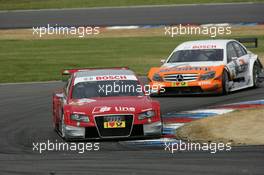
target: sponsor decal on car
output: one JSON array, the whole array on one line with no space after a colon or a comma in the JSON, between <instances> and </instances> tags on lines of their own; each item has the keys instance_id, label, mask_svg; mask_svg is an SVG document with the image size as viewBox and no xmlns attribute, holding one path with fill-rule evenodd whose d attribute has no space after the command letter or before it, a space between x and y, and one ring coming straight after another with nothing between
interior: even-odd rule
<instances>
[{"instance_id":1,"label":"sponsor decal on car","mask_svg":"<svg viewBox=\"0 0 264 175\"><path fill-rule=\"evenodd\" d=\"M186 82L172 82L171 86L174 87L184 87L188 86L188 83Z\"/></svg>"},{"instance_id":2,"label":"sponsor decal on car","mask_svg":"<svg viewBox=\"0 0 264 175\"><path fill-rule=\"evenodd\" d=\"M98 81L103 80L126 80L129 78L125 75L106 75L102 76L96 76L96 80Z\"/></svg>"},{"instance_id":3,"label":"sponsor decal on car","mask_svg":"<svg viewBox=\"0 0 264 175\"><path fill-rule=\"evenodd\" d=\"M112 108L107 106L98 106L94 107L94 108L92 112L94 114L102 113L110 111ZM135 112L135 108L133 107L120 106L116 106L115 108L114 106L114 110L117 112Z\"/></svg>"},{"instance_id":4,"label":"sponsor decal on car","mask_svg":"<svg viewBox=\"0 0 264 175\"><path fill-rule=\"evenodd\" d=\"M203 86L204 85L208 85L212 83L209 81L200 81L198 84L198 85Z\"/></svg>"},{"instance_id":5,"label":"sponsor decal on car","mask_svg":"<svg viewBox=\"0 0 264 175\"><path fill-rule=\"evenodd\" d=\"M96 81L107 81L124 80L137 80L136 76L132 75L101 75L99 76L77 77L74 82L74 86L75 85L81 82Z\"/></svg>"},{"instance_id":6,"label":"sponsor decal on car","mask_svg":"<svg viewBox=\"0 0 264 175\"><path fill-rule=\"evenodd\" d=\"M125 121L111 121L109 122L104 122L104 128L125 128Z\"/></svg>"},{"instance_id":7,"label":"sponsor decal on car","mask_svg":"<svg viewBox=\"0 0 264 175\"><path fill-rule=\"evenodd\" d=\"M104 118L104 128L125 128L126 126L126 124L123 116L108 116Z\"/></svg>"},{"instance_id":8,"label":"sponsor decal on car","mask_svg":"<svg viewBox=\"0 0 264 175\"><path fill-rule=\"evenodd\" d=\"M192 49L214 49L218 47L215 45L194 45L193 44Z\"/></svg>"},{"instance_id":9,"label":"sponsor decal on car","mask_svg":"<svg viewBox=\"0 0 264 175\"><path fill-rule=\"evenodd\" d=\"M135 108L133 107L115 107L115 111L122 112L120 111L125 112L135 112Z\"/></svg>"},{"instance_id":10,"label":"sponsor decal on car","mask_svg":"<svg viewBox=\"0 0 264 175\"><path fill-rule=\"evenodd\" d=\"M105 106L98 106L100 107L95 107L92 112L93 114L106 112L111 110L111 107Z\"/></svg>"},{"instance_id":11,"label":"sponsor decal on car","mask_svg":"<svg viewBox=\"0 0 264 175\"><path fill-rule=\"evenodd\" d=\"M160 73L164 72L179 71L209 71L212 69L209 67L193 67L189 66L181 67L175 66L177 67L174 67L162 69L159 71Z\"/></svg>"}]
</instances>

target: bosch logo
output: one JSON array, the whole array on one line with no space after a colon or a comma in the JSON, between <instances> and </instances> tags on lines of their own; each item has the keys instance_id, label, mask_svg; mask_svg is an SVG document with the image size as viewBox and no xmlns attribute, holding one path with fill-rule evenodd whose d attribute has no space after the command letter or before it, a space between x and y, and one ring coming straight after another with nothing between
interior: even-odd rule
<instances>
[{"instance_id":1,"label":"bosch logo","mask_svg":"<svg viewBox=\"0 0 264 175\"><path fill-rule=\"evenodd\" d=\"M176 77L176 81L178 81L179 82L184 80L183 75L177 75Z\"/></svg>"}]
</instances>

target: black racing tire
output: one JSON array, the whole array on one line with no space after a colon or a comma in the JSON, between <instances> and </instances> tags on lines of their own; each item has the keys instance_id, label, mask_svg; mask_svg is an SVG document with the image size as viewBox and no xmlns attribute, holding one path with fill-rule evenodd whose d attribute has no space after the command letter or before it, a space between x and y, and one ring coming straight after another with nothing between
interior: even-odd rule
<instances>
[{"instance_id":1,"label":"black racing tire","mask_svg":"<svg viewBox=\"0 0 264 175\"><path fill-rule=\"evenodd\" d=\"M259 75L261 72L261 68L259 64L260 63L255 62L253 68L253 74L252 72L253 78L253 87L256 88L260 87L260 83L261 84L259 80Z\"/></svg>"},{"instance_id":2,"label":"black racing tire","mask_svg":"<svg viewBox=\"0 0 264 175\"><path fill-rule=\"evenodd\" d=\"M228 74L226 70L224 70L222 76L222 95L227 95L229 92L229 87L228 82L229 84L229 78Z\"/></svg>"}]
</instances>

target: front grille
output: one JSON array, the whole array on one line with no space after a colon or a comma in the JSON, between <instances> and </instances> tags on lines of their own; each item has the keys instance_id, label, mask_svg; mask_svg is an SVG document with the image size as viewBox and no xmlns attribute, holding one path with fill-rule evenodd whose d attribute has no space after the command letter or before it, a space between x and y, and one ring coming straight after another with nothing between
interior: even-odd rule
<instances>
[{"instance_id":1,"label":"front grille","mask_svg":"<svg viewBox=\"0 0 264 175\"><path fill-rule=\"evenodd\" d=\"M95 119L96 124L98 129L99 135L102 137L126 137L130 136L132 127L133 125L133 115L109 115L105 116L96 116ZM121 119L125 121L125 127L123 128L104 128L104 122L106 121L107 117L117 118L120 117L124 119Z\"/></svg>"},{"instance_id":2,"label":"front grille","mask_svg":"<svg viewBox=\"0 0 264 175\"><path fill-rule=\"evenodd\" d=\"M85 138L90 139L100 138L99 137L98 132L96 128L97 127L86 127L85 130Z\"/></svg>"},{"instance_id":3,"label":"front grille","mask_svg":"<svg viewBox=\"0 0 264 175\"><path fill-rule=\"evenodd\" d=\"M144 136L144 132L143 125L141 124L136 124L138 125L134 125L131 133L131 136Z\"/></svg>"},{"instance_id":4,"label":"front grille","mask_svg":"<svg viewBox=\"0 0 264 175\"><path fill-rule=\"evenodd\" d=\"M194 81L198 79L198 74L168 74L170 75L165 75L164 77L164 81L173 82L180 82L182 81L187 82Z\"/></svg>"}]
</instances>

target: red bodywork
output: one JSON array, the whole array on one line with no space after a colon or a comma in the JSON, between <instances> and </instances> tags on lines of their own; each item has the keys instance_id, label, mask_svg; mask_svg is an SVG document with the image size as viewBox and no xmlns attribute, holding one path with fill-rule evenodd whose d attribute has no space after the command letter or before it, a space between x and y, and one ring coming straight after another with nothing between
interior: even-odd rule
<instances>
[{"instance_id":1,"label":"red bodywork","mask_svg":"<svg viewBox=\"0 0 264 175\"><path fill-rule=\"evenodd\" d=\"M137 96L103 97L98 97L86 99L73 99L72 94L74 83L74 73L80 70L91 70L89 69L74 69L70 70L67 70L62 73L71 75L67 85L63 88L57 91L53 95L53 125L55 129L61 133L61 123L63 119L64 125L83 128L85 129L85 136L81 139L96 139L105 138L101 136L100 132L98 129L97 124L95 120L96 117L100 117L114 115L129 115L133 116L132 127L129 135L119 137L140 137L144 137L149 134L144 133L146 129L149 126L154 123L161 123L160 109L160 105L158 101L153 100L148 96ZM80 114L85 115L89 117L89 122L78 122L73 120L69 117L73 114ZM139 114L149 110L155 111L155 116L150 118L140 119L138 117ZM110 68L117 70L127 68ZM99 133L88 133L92 130ZM110 136L106 138L112 138ZM117 136L113 136L114 139ZM133 131L137 129L138 131Z\"/></svg>"}]
</instances>

